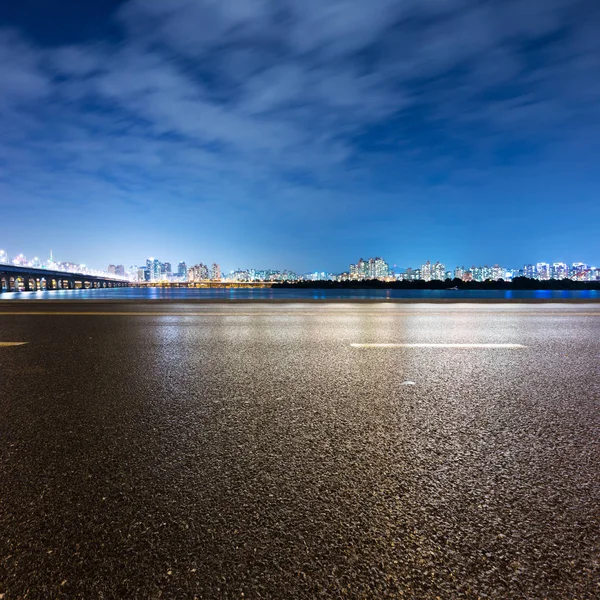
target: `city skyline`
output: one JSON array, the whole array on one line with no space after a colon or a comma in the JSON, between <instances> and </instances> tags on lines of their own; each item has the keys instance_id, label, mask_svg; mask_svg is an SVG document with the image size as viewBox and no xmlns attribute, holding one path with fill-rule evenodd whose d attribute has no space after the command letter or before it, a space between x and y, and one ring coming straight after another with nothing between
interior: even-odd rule
<instances>
[{"instance_id":1,"label":"city skyline","mask_svg":"<svg viewBox=\"0 0 600 600\"><path fill-rule=\"evenodd\" d=\"M379 256L361 258L355 263L350 263L346 270L316 270L297 273L294 269L250 268L222 269L220 263L214 262L210 263L181 261L174 263L150 256L140 263L126 267L124 263L111 264L103 270L96 270L74 262L55 260L51 250L49 260L45 261L37 257L30 260L22 253L11 260L6 250L0 249L0 263L94 274L105 274L140 282L223 280L261 280L270 281L323 280L366 280L371 279L413 281L429 281L453 279L460 279L464 281L511 280L515 277L525 277L539 280L572 278L587 281L600 281L600 268L594 263L555 261L525 262L520 266L503 266L498 263L489 264L473 262L452 267L448 263L425 261L417 266L403 266L391 265Z\"/></svg>"},{"instance_id":2,"label":"city skyline","mask_svg":"<svg viewBox=\"0 0 600 600\"><path fill-rule=\"evenodd\" d=\"M226 268L237 268L240 255L248 263L298 270L336 269L357 252L388 257L392 264L415 264L429 253L460 265L476 255L485 263L517 264L526 256L534 263L553 255L569 263L598 253L599 189L596 160L600 145L599 39L595 26L600 7L594 0L526 0L390 2L386 0L321 3L283 0L279 3L151 2L143 0L51 3L28 0L0 5L0 62L4 84L0 108L0 205L6 245L14 249L27 237L34 255L49 249L98 268L118 262L136 263L141 248L161 256L216 256Z\"/></svg>"}]
</instances>

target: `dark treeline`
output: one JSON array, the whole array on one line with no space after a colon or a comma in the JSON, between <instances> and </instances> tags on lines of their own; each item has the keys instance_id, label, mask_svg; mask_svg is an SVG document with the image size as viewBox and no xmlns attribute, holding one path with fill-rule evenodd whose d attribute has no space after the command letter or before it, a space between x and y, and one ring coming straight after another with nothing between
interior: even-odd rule
<instances>
[{"instance_id":1,"label":"dark treeline","mask_svg":"<svg viewBox=\"0 0 600 600\"><path fill-rule=\"evenodd\" d=\"M456 287L462 290L475 290L479 289L486 290L600 290L600 281L592 282L575 281L568 279L556 280L552 279L543 281L521 277L517 277L511 282L502 280L496 281L489 280L482 282L464 282L459 279L447 279L443 281L400 281L388 282L376 280L352 281L315 281L283 282L273 284L272 288L342 289L398 289L417 290L421 289L434 290L441 290Z\"/></svg>"}]
</instances>

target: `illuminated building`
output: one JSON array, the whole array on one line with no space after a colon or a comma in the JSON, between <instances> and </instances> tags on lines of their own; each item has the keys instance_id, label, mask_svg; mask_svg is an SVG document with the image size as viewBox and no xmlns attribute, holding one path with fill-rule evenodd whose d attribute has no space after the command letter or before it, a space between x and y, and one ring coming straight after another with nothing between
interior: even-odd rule
<instances>
[{"instance_id":1,"label":"illuminated building","mask_svg":"<svg viewBox=\"0 0 600 600\"><path fill-rule=\"evenodd\" d=\"M479 282L485 281L484 280L484 272L483 267L478 267L472 266L471 270L472 276L472 280Z\"/></svg>"},{"instance_id":2,"label":"illuminated building","mask_svg":"<svg viewBox=\"0 0 600 600\"><path fill-rule=\"evenodd\" d=\"M553 263L551 270L551 275L552 279L560 280L568 278L569 274L569 269L567 264L563 263Z\"/></svg>"},{"instance_id":3,"label":"illuminated building","mask_svg":"<svg viewBox=\"0 0 600 600\"><path fill-rule=\"evenodd\" d=\"M422 264L420 271L421 279L427 282L431 281L432 274L431 271L431 265L430 261L427 261L423 266Z\"/></svg>"},{"instance_id":4,"label":"illuminated building","mask_svg":"<svg viewBox=\"0 0 600 600\"><path fill-rule=\"evenodd\" d=\"M187 267L185 262L181 261L178 265L178 278L184 282L187 278Z\"/></svg>"},{"instance_id":5,"label":"illuminated building","mask_svg":"<svg viewBox=\"0 0 600 600\"><path fill-rule=\"evenodd\" d=\"M498 265L497 264L492 268L491 279L494 281L498 281L502 279L504 279L504 269Z\"/></svg>"},{"instance_id":6,"label":"illuminated building","mask_svg":"<svg viewBox=\"0 0 600 600\"><path fill-rule=\"evenodd\" d=\"M210 278L217 281L221 280L221 271L220 267L217 263L213 263L211 269Z\"/></svg>"},{"instance_id":7,"label":"illuminated building","mask_svg":"<svg viewBox=\"0 0 600 600\"><path fill-rule=\"evenodd\" d=\"M159 260L151 257L146 260L146 268L147 272L146 276L148 281L157 282L161 280L161 264Z\"/></svg>"},{"instance_id":8,"label":"illuminated building","mask_svg":"<svg viewBox=\"0 0 600 600\"><path fill-rule=\"evenodd\" d=\"M550 265L547 263L537 263L536 267L537 277L538 280L550 280Z\"/></svg>"},{"instance_id":9,"label":"illuminated building","mask_svg":"<svg viewBox=\"0 0 600 600\"><path fill-rule=\"evenodd\" d=\"M445 265L437 261L431 268L431 280L442 281L446 279Z\"/></svg>"},{"instance_id":10,"label":"illuminated building","mask_svg":"<svg viewBox=\"0 0 600 600\"><path fill-rule=\"evenodd\" d=\"M358 280L375 279L384 279L390 277L390 272L389 265L381 257L376 257L370 258L366 261L362 258L355 264L351 264L349 270L351 280L352 279Z\"/></svg>"},{"instance_id":11,"label":"illuminated building","mask_svg":"<svg viewBox=\"0 0 600 600\"><path fill-rule=\"evenodd\" d=\"M589 268L587 264L583 263L572 263L571 278L576 280L585 281L587 278Z\"/></svg>"},{"instance_id":12,"label":"illuminated building","mask_svg":"<svg viewBox=\"0 0 600 600\"><path fill-rule=\"evenodd\" d=\"M209 271L207 266L203 263L199 263L195 265L188 270L188 281L205 281L209 279Z\"/></svg>"}]
</instances>

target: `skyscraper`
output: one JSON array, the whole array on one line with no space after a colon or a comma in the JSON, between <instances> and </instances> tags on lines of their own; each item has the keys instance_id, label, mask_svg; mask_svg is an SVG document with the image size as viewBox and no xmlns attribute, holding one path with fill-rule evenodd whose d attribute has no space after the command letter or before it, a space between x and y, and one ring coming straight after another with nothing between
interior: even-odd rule
<instances>
[{"instance_id":1,"label":"skyscraper","mask_svg":"<svg viewBox=\"0 0 600 600\"><path fill-rule=\"evenodd\" d=\"M430 261L427 261L426 263L422 265L420 270L421 272L421 278L422 280L427 282L431 281L432 274L431 269L431 265Z\"/></svg>"},{"instance_id":2,"label":"skyscraper","mask_svg":"<svg viewBox=\"0 0 600 600\"><path fill-rule=\"evenodd\" d=\"M491 277L493 281L498 281L504 278L504 269L498 265L496 263L492 269L492 277Z\"/></svg>"},{"instance_id":3,"label":"skyscraper","mask_svg":"<svg viewBox=\"0 0 600 600\"><path fill-rule=\"evenodd\" d=\"M569 274L569 269L567 264L558 262L553 264L551 270L551 277L554 279L560 280L568 278Z\"/></svg>"},{"instance_id":4,"label":"skyscraper","mask_svg":"<svg viewBox=\"0 0 600 600\"><path fill-rule=\"evenodd\" d=\"M431 268L431 280L436 280L441 281L445 280L445 265L437 261Z\"/></svg>"},{"instance_id":5,"label":"skyscraper","mask_svg":"<svg viewBox=\"0 0 600 600\"><path fill-rule=\"evenodd\" d=\"M531 279L535 279L537 273L536 269L533 265L529 264L530 265L525 265L523 269L523 276Z\"/></svg>"},{"instance_id":6,"label":"skyscraper","mask_svg":"<svg viewBox=\"0 0 600 600\"><path fill-rule=\"evenodd\" d=\"M537 279L542 280L550 280L550 265L547 263L537 263L536 267L537 275Z\"/></svg>"},{"instance_id":7,"label":"skyscraper","mask_svg":"<svg viewBox=\"0 0 600 600\"><path fill-rule=\"evenodd\" d=\"M187 267L185 262L181 261L178 265L178 270L177 275L178 273L178 278L183 281L187 279Z\"/></svg>"},{"instance_id":8,"label":"skyscraper","mask_svg":"<svg viewBox=\"0 0 600 600\"><path fill-rule=\"evenodd\" d=\"M217 263L213 263L211 269L210 279L212 280L219 281L221 280L221 271L220 267Z\"/></svg>"},{"instance_id":9,"label":"skyscraper","mask_svg":"<svg viewBox=\"0 0 600 600\"><path fill-rule=\"evenodd\" d=\"M171 263L169 262L165 262L161 264L161 279L164 280L170 280L172 275L172 270Z\"/></svg>"},{"instance_id":10,"label":"skyscraper","mask_svg":"<svg viewBox=\"0 0 600 600\"><path fill-rule=\"evenodd\" d=\"M207 266L202 263L197 263L199 264L195 265L188 270L188 281L204 281L209 279L209 270Z\"/></svg>"},{"instance_id":11,"label":"skyscraper","mask_svg":"<svg viewBox=\"0 0 600 600\"><path fill-rule=\"evenodd\" d=\"M149 281L156 282L161 280L161 276L162 266L159 260L152 257L149 257L146 262L147 276Z\"/></svg>"},{"instance_id":12,"label":"skyscraper","mask_svg":"<svg viewBox=\"0 0 600 600\"><path fill-rule=\"evenodd\" d=\"M367 262L362 258L355 264L350 264L349 272L351 279L359 280L374 279L383 279L390 276L390 272L389 265L380 257L375 257L373 258L369 258Z\"/></svg>"}]
</instances>

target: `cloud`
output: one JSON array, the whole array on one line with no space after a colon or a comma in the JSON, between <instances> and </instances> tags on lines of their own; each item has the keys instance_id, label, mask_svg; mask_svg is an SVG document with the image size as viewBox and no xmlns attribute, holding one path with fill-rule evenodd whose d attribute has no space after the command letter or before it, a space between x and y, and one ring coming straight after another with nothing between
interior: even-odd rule
<instances>
[{"instance_id":1,"label":"cloud","mask_svg":"<svg viewBox=\"0 0 600 600\"><path fill-rule=\"evenodd\" d=\"M129 0L115 15L123 38L57 47L38 47L22 32L0 30L0 136L0 177L6 194L48 194L71 205L81 201L81 188L88 199L111 195L126 204L168 195L186 202L205 202L226 188L222 203L240 205L251 189L256 205L265 214L302 203L319 210L324 189L332 200L327 219L370 186L413 189L439 177L464 181L492 166L518 141L542 153L580 138L591 144L589 130L599 126L600 75L599 8L594 0L369 0L169 0ZM259 202L255 198L264 193L272 200Z\"/></svg>"},{"instance_id":2,"label":"cloud","mask_svg":"<svg viewBox=\"0 0 600 600\"><path fill-rule=\"evenodd\" d=\"M0 110L12 110L17 105L38 101L45 99L51 91L50 77L43 70L40 63L40 54L32 45L27 43L16 31L0 30L0 80L2 84L2 91L0 95Z\"/></svg>"}]
</instances>

